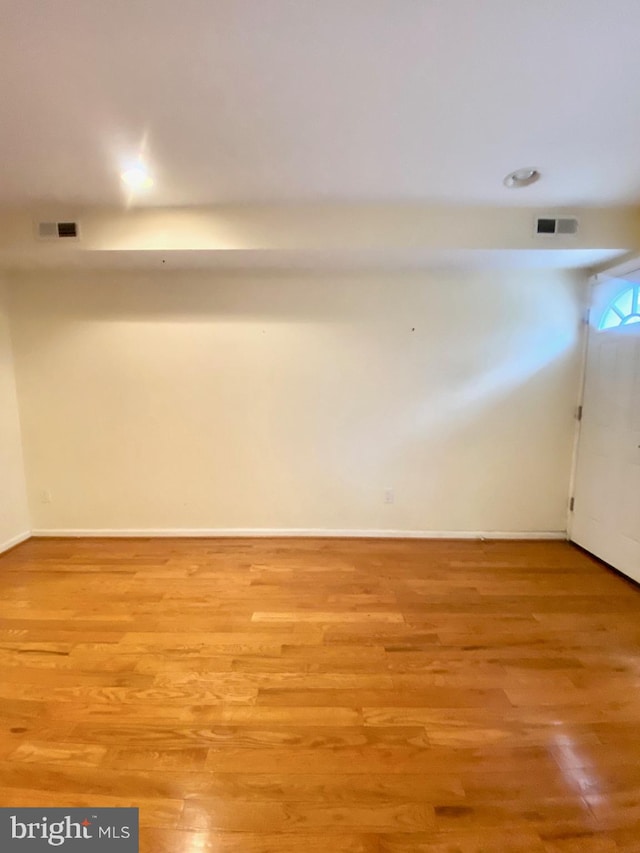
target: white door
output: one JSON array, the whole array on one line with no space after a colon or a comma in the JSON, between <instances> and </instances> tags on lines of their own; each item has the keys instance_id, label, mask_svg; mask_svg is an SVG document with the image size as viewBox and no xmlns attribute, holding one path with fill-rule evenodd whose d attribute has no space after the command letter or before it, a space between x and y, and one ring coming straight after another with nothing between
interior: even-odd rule
<instances>
[{"instance_id":1,"label":"white door","mask_svg":"<svg viewBox=\"0 0 640 853\"><path fill-rule=\"evenodd\" d=\"M570 539L640 583L640 271L621 278L597 280L594 286L589 328L583 406L579 440Z\"/></svg>"}]
</instances>

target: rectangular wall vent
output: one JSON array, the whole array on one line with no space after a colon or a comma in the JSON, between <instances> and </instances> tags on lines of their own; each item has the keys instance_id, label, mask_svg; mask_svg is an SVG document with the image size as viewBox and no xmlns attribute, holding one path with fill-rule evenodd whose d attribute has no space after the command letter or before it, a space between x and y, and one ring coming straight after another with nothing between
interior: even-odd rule
<instances>
[{"instance_id":1,"label":"rectangular wall vent","mask_svg":"<svg viewBox=\"0 0 640 853\"><path fill-rule=\"evenodd\" d=\"M57 232L59 238L77 238L78 234L77 223L73 222L57 222Z\"/></svg>"},{"instance_id":2,"label":"rectangular wall vent","mask_svg":"<svg viewBox=\"0 0 640 853\"><path fill-rule=\"evenodd\" d=\"M574 218L561 218L557 220L556 233L560 234L573 235L578 232L578 220Z\"/></svg>"},{"instance_id":3,"label":"rectangular wall vent","mask_svg":"<svg viewBox=\"0 0 640 853\"><path fill-rule=\"evenodd\" d=\"M536 221L536 234L541 235L574 235L578 233L579 224L577 219L573 217L560 218L544 217L539 217Z\"/></svg>"},{"instance_id":4,"label":"rectangular wall vent","mask_svg":"<svg viewBox=\"0 0 640 853\"><path fill-rule=\"evenodd\" d=\"M79 227L77 222L71 221L63 221L59 222L39 222L37 225L37 235L38 239L43 240L79 239Z\"/></svg>"}]
</instances>

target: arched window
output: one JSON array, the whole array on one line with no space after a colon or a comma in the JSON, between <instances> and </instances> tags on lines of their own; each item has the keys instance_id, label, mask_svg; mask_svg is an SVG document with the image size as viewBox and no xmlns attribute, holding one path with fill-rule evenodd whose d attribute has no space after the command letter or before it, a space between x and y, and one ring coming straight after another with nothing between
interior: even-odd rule
<instances>
[{"instance_id":1,"label":"arched window","mask_svg":"<svg viewBox=\"0 0 640 853\"><path fill-rule=\"evenodd\" d=\"M599 323L599 330L605 330L617 327L636 323L640 323L640 285L635 285L621 292L614 298L605 311Z\"/></svg>"}]
</instances>

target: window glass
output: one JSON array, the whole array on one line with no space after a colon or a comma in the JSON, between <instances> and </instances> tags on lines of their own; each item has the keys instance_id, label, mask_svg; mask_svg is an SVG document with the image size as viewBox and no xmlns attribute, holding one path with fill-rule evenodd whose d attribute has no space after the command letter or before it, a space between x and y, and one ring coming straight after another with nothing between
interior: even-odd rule
<instances>
[{"instance_id":1,"label":"window glass","mask_svg":"<svg viewBox=\"0 0 640 853\"><path fill-rule=\"evenodd\" d=\"M620 293L614 298L605 311L600 321L599 326L600 331L618 327L624 325L628 325L640 322L640 286L636 285L626 289Z\"/></svg>"}]
</instances>

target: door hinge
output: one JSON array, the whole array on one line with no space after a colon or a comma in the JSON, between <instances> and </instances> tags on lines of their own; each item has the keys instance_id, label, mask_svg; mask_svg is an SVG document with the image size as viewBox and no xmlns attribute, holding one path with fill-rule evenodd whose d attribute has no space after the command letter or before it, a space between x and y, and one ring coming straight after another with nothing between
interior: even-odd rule
<instances>
[{"instance_id":1,"label":"door hinge","mask_svg":"<svg viewBox=\"0 0 640 853\"><path fill-rule=\"evenodd\" d=\"M580 422L582 420L583 414L583 406L581 405L577 407L576 414L576 420Z\"/></svg>"},{"instance_id":2,"label":"door hinge","mask_svg":"<svg viewBox=\"0 0 640 853\"><path fill-rule=\"evenodd\" d=\"M575 498L573 497L571 497L569 503L569 511L572 512L574 511L575 502Z\"/></svg>"}]
</instances>

